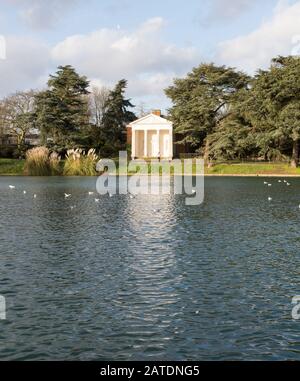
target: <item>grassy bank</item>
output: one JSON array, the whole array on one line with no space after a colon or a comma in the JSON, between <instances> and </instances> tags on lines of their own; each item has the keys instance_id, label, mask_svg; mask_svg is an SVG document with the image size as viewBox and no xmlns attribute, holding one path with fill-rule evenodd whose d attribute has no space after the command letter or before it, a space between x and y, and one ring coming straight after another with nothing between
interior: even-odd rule
<instances>
[{"instance_id":1,"label":"grassy bank","mask_svg":"<svg viewBox=\"0 0 300 381\"><path fill-rule=\"evenodd\" d=\"M242 175L261 176L265 175L268 176L273 175L292 176L296 176L300 175L300 168L291 168L289 164L285 163L241 163L237 164L220 164L208 169L204 172L209 175Z\"/></svg>"},{"instance_id":2,"label":"grassy bank","mask_svg":"<svg viewBox=\"0 0 300 381\"><path fill-rule=\"evenodd\" d=\"M0 159L0 175L23 175L24 171L24 168L25 160L11 159Z\"/></svg>"},{"instance_id":3,"label":"grassy bank","mask_svg":"<svg viewBox=\"0 0 300 381\"><path fill-rule=\"evenodd\" d=\"M241 163L237 164L218 164L211 168L205 168L205 174L208 175L231 176L229 175L242 176L270 176L274 175L283 176L300 176L300 168L295 169L291 168L288 164L284 163ZM9 159L0 159L0 175L24 175L24 168L25 160ZM149 165L149 173L152 171Z\"/></svg>"}]
</instances>

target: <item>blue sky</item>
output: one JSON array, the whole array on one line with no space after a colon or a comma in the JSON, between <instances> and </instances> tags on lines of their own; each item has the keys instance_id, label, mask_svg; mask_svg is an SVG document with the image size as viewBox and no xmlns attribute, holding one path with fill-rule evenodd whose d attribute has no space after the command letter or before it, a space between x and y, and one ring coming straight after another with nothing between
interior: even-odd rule
<instances>
[{"instance_id":1,"label":"blue sky","mask_svg":"<svg viewBox=\"0 0 300 381\"><path fill-rule=\"evenodd\" d=\"M112 86L119 79L125 77L128 81L128 94L136 104L144 102L146 108L166 108L169 104L163 93L163 89L171 83L174 77L185 75L191 68L206 60L237 67L242 70L252 73L259 67L266 67L273 56L295 52L300 42L300 1L272 0L151 0L0 0L0 35L5 36L7 60L0 60L1 97L16 90L43 87L49 74L54 71L57 65L70 63L81 73L87 75L91 80L93 85L103 86Z\"/></svg>"}]
</instances>

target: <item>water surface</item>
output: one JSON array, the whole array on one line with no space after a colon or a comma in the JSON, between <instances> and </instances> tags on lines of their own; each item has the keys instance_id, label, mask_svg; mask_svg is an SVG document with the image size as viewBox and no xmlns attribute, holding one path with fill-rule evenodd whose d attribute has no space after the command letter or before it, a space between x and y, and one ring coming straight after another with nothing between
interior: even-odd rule
<instances>
[{"instance_id":1,"label":"water surface","mask_svg":"<svg viewBox=\"0 0 300 381\"><path fill-rule=\"evenodd\" d=\"M248 178L206 178L205 183L205 204L187 208L184 196L138 196L133 199L127 196L101 196L99 204L87 192L95 190L95 178L18 178L0 177L0 294L7 298L7 321L0 321L0 359L5 360L270 360L300 359L300 323L291 319L292 297L300 294L299 278L300 220L300 179L291 179L291 187L278 183L278 179L267 179L274 185L270 188L263 185L264 179ZM8 184L16 185L16 190L9 190ZM65 201L64 192L73 194Z\"/></svg>"}]
</instances>

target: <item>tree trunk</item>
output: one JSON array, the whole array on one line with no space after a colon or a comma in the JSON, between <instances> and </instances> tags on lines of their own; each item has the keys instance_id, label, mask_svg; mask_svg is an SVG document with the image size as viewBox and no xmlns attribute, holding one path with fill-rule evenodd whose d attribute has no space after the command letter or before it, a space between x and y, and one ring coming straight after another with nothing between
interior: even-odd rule
<instances>
[{"instance_id":1,"label":"tree trunk","mask_svg":"<svg viewBox=\"0 0 300 381\"><path fill-rule=\"evenodd\" d=\"M299 164L299 141L298 139L293 141L293 149L291 165L293 168L297 168Z\"/></svg>"}]
</instances>

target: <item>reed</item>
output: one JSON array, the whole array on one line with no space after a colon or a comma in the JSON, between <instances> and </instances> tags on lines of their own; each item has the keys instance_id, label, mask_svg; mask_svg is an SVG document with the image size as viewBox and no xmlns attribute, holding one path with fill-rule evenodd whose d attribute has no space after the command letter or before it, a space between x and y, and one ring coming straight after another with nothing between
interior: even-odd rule
<instances>
[{"instance_id":1,"label":"reed","mask_svg":"<svg viewBox=\"0 0 300 381\"><path fill-rule=\"evenodd\" d=\"M51 173L49 162L49 150L45 147L38 147L31 149L26 152L25 173L30 176L49 176Z\"/></svg>"},{"instance_id":2,"label":"reed","mask_svg":"<svg viewBox=\"0 0 300 381\"><path fill-rule=\"evenodd\" d=\"M61 174L60 159L59 155L55 152L50 153L49 148L43 147L38 147L31 149L26 152L26 159L24 169L26 175L33 176L42 176L59 175Z\"/></svg>"},{"instance_id":3,"label":"reed","mask_svg":"<svg viewBox=\"0 0 300 381\"><path fill-rule=\"evenodd\" d=\"M57 152L52 152L49 157L49 163L51 174L51 175L56 176L60 175L61 173L62 172L60 162L61 164L61 159Z\"/></svg>"},{"instance_id":4,"label":"reed","mask_svg":"<svg viewBox=\"0 0 300 381\"><path fill-rule=\"evenodd\" d=\"M97 174L96 169L96 165L98 158L96 154L94 149L90 149L87 154L81 149L73 149L67 151L66 159L65 161L63 174L67 176L94 176Z\"/></svg>"}]
</instances>

